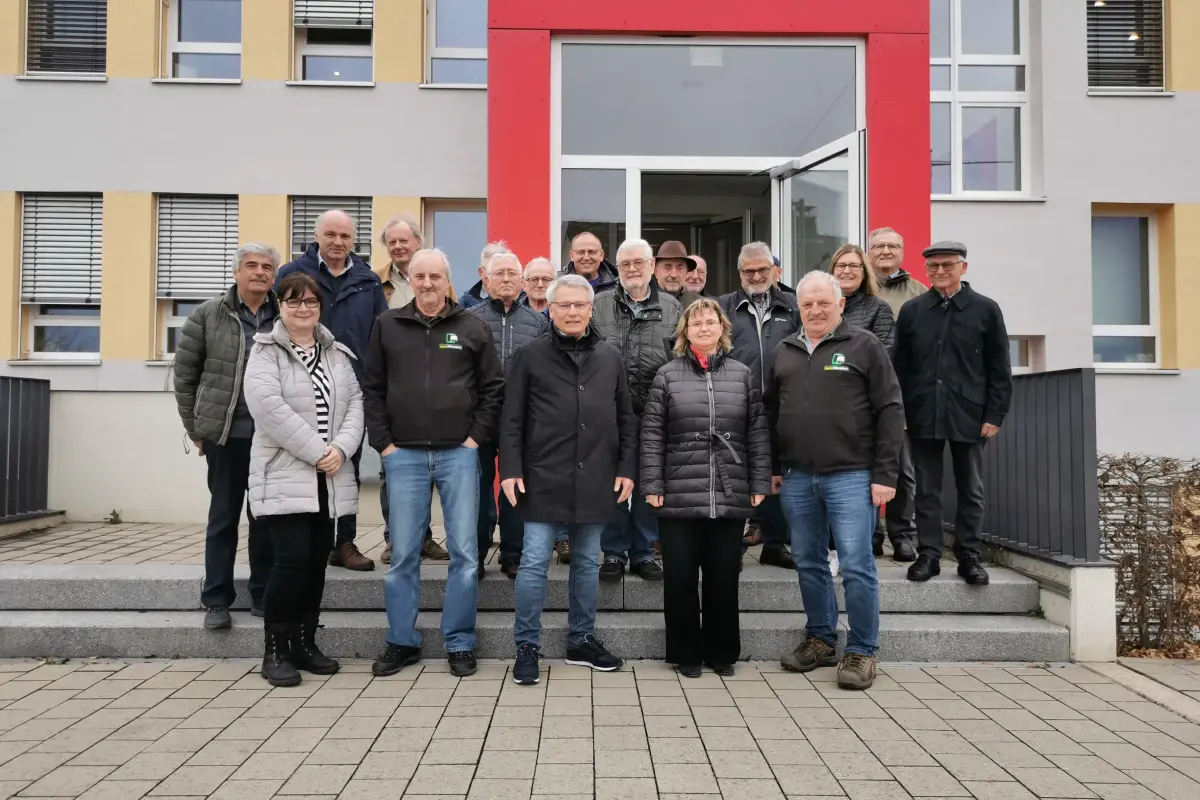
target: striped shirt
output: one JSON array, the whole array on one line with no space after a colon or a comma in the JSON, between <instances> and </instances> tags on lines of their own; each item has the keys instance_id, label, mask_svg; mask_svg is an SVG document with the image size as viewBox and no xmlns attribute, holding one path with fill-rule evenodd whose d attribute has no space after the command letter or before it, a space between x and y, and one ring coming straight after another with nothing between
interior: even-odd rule
<instances>
[{"instance_id":1,"label":"striped shirt","mask_svg":"<svg viewBox=\"0 0 1200 800\"><path fill-rule=\"evenodd\" d=\"M330 409L332 390L331 383L323 365L321 345L317 344L310 348L305 348L292 342L291 347L308 371L313 386L317 418L317 429L320 436L327 442L329 441Z\"/></svg>"}]
</instances>

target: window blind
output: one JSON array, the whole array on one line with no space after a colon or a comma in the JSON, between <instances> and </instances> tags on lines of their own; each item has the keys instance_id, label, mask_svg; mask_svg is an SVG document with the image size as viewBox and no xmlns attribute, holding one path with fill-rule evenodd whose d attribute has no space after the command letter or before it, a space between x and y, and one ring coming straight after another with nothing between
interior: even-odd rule
<instances>
[{"instance_id":1,"label":"window blind","mask_svg":"<svg viewBox=\"0 0 1200 800\"><path fill-rule=\"evenodd\" d=\"M22 211L21 278L21 301L27 303L50 304L99 304L101 297L102 214L102 195L31 194L23 196Z\"/></svg>"},{"instance_id":2,"label":"window blind","mask_svg":"<svg viewBox=\"0 0 1200 800\"><path fill-rule=\"evenodd\" d=\"M294 0L294 24L299 27L373 27L373 18L374 0Z\"/></svg>"},{"instance_id":3,"label":"window blind","mask_svg":"<svg viewBox=\"0 0 1200 800\"><path fill-rule=\"evenodd\" d=\"M1100 4L1093 0L1085 0L1087 7L1087 41L1089 86L1095 88L1120 89L1164 89L1164 17L1163 0L1104 0Z\"/></svg>"},{"instance_id":4,"label":"window blind","mask_svg":"<svg viewBox=\"0 0 1200 800\"><path fill-rule=\"evenodd\" d=\"M84 73L105 74L106 68L107 0L27 0L27 73Z\"/></svg>"},{"instance_id":5,"label":"window blind","mask_svg":"<svg viewBox=\"0 0 1200 800\"><path fill-rule=\"evenodd\" d=\"M291 249L293 258L299 257L311 242L315 241L315 223L320 214L333 209L339 209L346 212L354 220L356 227L356 238L354 252L365 261L370 261L371 250L372 212L372 197L292 196L292 222Z\"/></svg>"},{"instance_id":6,"label":"window blind","mask_svg":"<svg viewBox=\"0 0 1200 800\"><path fill-rule=\"evenodd\" d=\"M157 296L161 298L184 299L207 299L225 292L232 280L232 259L238 245L238 198L233 196L159 195L158 200L157 239Z\"/></svg>"}]
</instances>

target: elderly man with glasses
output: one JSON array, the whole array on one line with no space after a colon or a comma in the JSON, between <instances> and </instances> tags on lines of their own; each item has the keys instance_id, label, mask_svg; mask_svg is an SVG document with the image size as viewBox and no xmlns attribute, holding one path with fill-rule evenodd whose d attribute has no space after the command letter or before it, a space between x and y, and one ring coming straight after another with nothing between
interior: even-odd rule
<instances>
[{"instance_id":1,"label":"elderly man with glasses","mask_svg":"<svg viewBox=\"0 0 1200 800\"><path fill-rule=\"evenodd\" d=\"M903 238L892 228L884 227L871 231L868 237L868 261L878 281L879 294L890 306L894 317L898 315L905 302L926 292L927 287L903 269L904 249Z\"/></svg>"}]
</instances>

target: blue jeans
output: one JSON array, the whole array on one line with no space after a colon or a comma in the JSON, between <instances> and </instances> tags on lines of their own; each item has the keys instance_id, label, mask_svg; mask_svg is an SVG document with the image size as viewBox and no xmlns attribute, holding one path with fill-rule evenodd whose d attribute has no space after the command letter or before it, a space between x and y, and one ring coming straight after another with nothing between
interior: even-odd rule
<instances>
[{"instance_id":1,"label":"blue jeans","mask_svg":"<svg viewBox=\"0 0 1200 800\"><path fill-rule=\"evenodd\" d=\"M516 584L516 611L514 634L516 645L530 644L540 648L541 617L547 592L547 573L557 535L563 528L562 523L546 523L526 522L524 528L524 544ZM569 578L568 647L580 645L586 636L594 633L598 599L600 541L605 528L605 524L573 524L567 526L572 548Z\"/></svg>"},{"instance_id":2,"label":"blue jeans","mask_svg":"<svg viewBox=\"0 0 1200 800\"><path fill-rule=\"evenodd\" d=\"M619 521L605 526L602 541L602 548L606 560L613 559L625 563L637 564L654 558L653 544L658 540L658 520L651 512L650 507L641 493L639 485L635 485L629 508L624 504L619 505Z\"/></svg>"},{"instance_id":3,"label":"blue jeans","mask_svg":"<svg viewBox=\"0 0 1200 800\"><path fill-rule=\"evenodd\" d=\"M872 503L869 471L859 470L816 475L785 467L781 502L789 524L793 557L796 562L799 584L807 620L806 635L836 646L838 617L835 590L828 563L829 532L832 532L839 558L850 628L845 652L873 656L878 648L879 610L877 570L872 551L872 538L878 510Z\"/></svg>"},{"instance_id":4,"label":"blue jeans","mask_svg":"<svg viewBox=\"0 0 1200 800\"><path fill-rule=\"evenodd\" d=\"M389 513L393 553L392 562L384 581L386 607L389 625L388 643L419 648L422 640L415 627L420 603L420 551L431 516L432 487L436 485L442 506L450 562L445 601L441 619L441 630L447 652L474 649L478 583L477 570L478 555L476 530L479 499L479 462L476 450L459 446L443 449L400 448L383 458L389 497Z\"/></svg>"}]
</instances>

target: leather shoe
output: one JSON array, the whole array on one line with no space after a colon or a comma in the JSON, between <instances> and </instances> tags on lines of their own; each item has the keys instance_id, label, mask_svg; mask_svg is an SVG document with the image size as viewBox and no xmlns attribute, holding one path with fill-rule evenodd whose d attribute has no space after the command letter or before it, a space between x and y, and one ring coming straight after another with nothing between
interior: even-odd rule
<instances>
[{"instance_id":1,"label":"leather shoe","mask_svg":"<svg viewBox=\"0 0 1200 800\"><path fill-rule=\"evenodd\" d=\"M971 558L960 560L958 567L958 575L962 577L967 584L975 586L984 586L989 584L989 576L985 569L981 566L978 560Z\"/></svg>"},{"instance_id":2,"label":"leather shoe","mask_svg":"<svg viewBox=\"0 0 1200 800\"><path fill-rule=\"evenodd\" d=\"M893 550L893 560L897 562L914 562L917 558L917 554L911 542L906 539L897 539L892 542Z\"/></svg>"},{"instance_id":3,"label":"leather shoe","mask_svg":"<svg viewBox=\"0 0 1200 800\"><path fill-rule=\"evenodd\" d=\"M375 566L373 561L362 554L357 547L354 542L342 542L331 552L328 562L330 566L340 566L353 571L372 571Z\"/></svg>"},{"instance_id":4,"label":"leather shoe","mask_svg":"<svg viewBox=\"0 0 1200 800\"><path fill-rule=\"evenodd\" d=\"M908 581L923 582L927 581L931 578L940 574L940 560L932 555L920 554L917 559L909 568L907 572Z\"/></svg>"},{"instance_id":5,"label":"leather shoe","mask_svg":"<svg viewBox=\"0 0 1200 800\"><path fill-rule=\"evenodd\" d=\"M883 539L882 535L874 535L872 543L872 553L874 557L879 558L884 556L883 543Z\"/></svg>"},{"instance_id":6,"label":"leather shoe","mask_svg":"<svg viewBox=\"0 0 1200 800\"><path fill-rule=\"evenodd\" d=\"M788 569L795 569L795 563L791 555L784 546L770 548L764 547L760 554L760 564Z\"/></svg>"}]
</instances>

